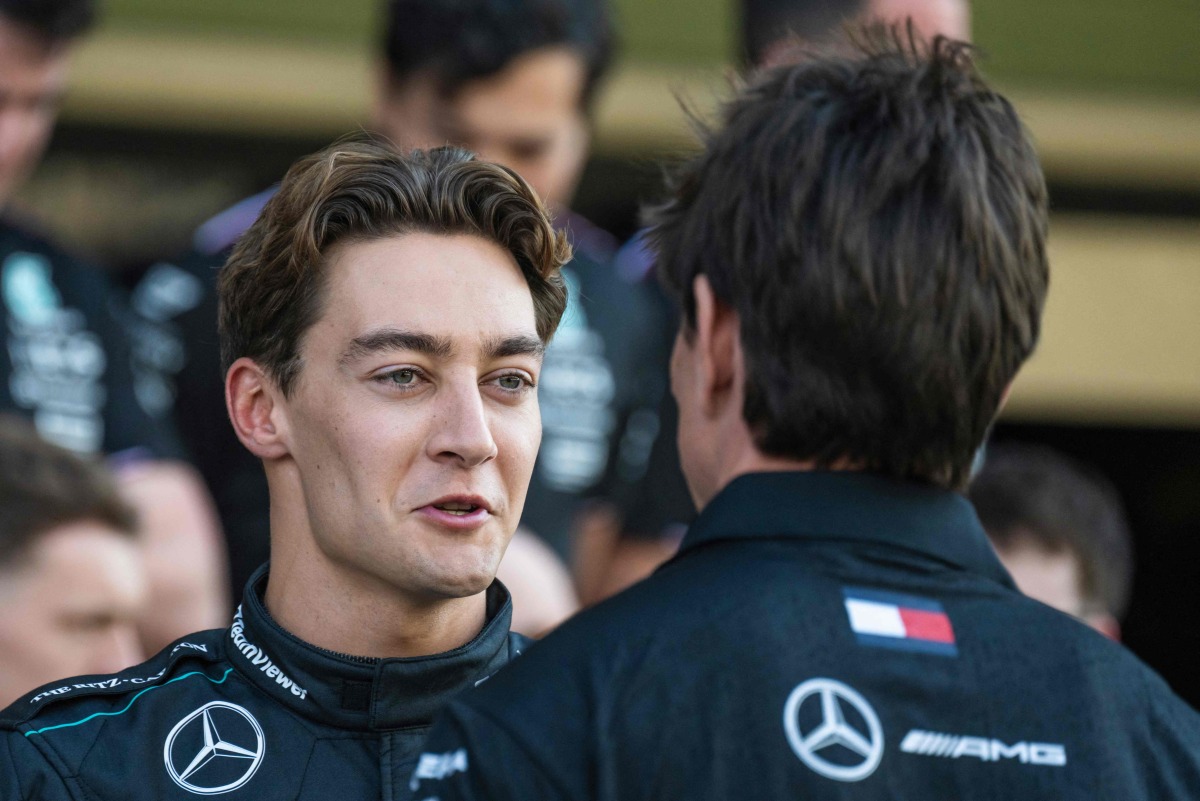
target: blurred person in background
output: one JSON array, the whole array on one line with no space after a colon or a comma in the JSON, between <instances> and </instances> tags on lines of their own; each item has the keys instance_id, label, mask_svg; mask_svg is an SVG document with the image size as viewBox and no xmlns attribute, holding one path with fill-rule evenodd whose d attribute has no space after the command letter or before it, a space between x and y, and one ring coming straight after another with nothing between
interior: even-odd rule
<instances>
[{"instance_id":1,"label":"blurred person in background","mask_svg":"<svg viewBox=\"0 0 1200 801\"><path fill-rule=\"evenodd\" d=\"M410 775L433 714L453 695L485 681L529 644L510 630L511 600L495 569L519 521L541 434L537 392L542 356L567 304L559 270L571 251L531 188L513 172L454 148L404 153L370 142L341 142L298 162L231 255L220 278L220 334L230 419L241 443L261 461L268 477L272 560L252 577L230 628L190 634L142 665L99 680L56 683L33 691L0 715L0 797L8 801L63 799L159 799L230 793L253 799L408 799Z\"/></svg>"},{"instance_id":2,"label":"blurred person in background","mask_svg":"<svg viewBox=\"0 0 1200 801\"><path fill-rule=\"evenodd\" d=\"M814 0L741 0L741 12L743 52L752 68L766 68L788 64L805 55L807 47L833 41L841 37L847 24L859 21L904 25L911 21L917 33L929 40L940 34L961 41L971 41L969 0Z\"/></svg>"},{"instance_id":3,"label":"blurred person in background","mask_svg":"<svg viewBox=\"0 0 1200 801\"><path fill-rule=\"evenodd\" d=\"M671 362L671 386L680 408L679 444L687 483L700 510L675 559L640 584L567 622L490 681L450 702L430 736L413 780L423 798L463 799L897 799L1193 799L1200 784L1200 717L1129 651L1073 619L1021 595L997 558L964 492L976 454L1016 375L1038 340L1048 281L1046 184L1030 137L1011 105L978 76L968 45L940 39L922 46L894 30L848 50L762 73L722 110L722 128L705 136L703 152L675 173L670 200L652 214L659 275L684 315Z\"/></svg>"},{"instance_id":4,"label":"blurred person in background","mask_svg":"<svg viewBox=\"0 0 1200 801\"><path fill-rule=\"evenodd\" d=\"M989 445L981 472L972 480L968 495L1001 560L1024 594L1076 617L1113 639L1120 639L1120 624L1128 605L1132 575L1132 550L1130 530L1116 488L1094 469L1042 445Z\"/></svg>"},{"instance_id":5,"label":"blurred person in background","mask_svg":"<svg viewBox=\"0 0 1200 801\"><path fill-rule=\"evenodd\" d=\"M69 676L117 672L144 659L136 625L147 599L147 582L137 537L135 514L101 464L84 460L72 452L42 440L27 421L10 415L0 415L0 709L41 684Z\"/></svg>"},{"instance_id":6,"label":"blurred person in background","mask_svg":"<svg viewBox=\"0 0 1200 801\"><path fill-rule=\"evenodd\" d=\"M645 577L674 554L687 525L695 513L680 470L675 432L678 413L669 394L663 393L645 477L624 507L625 515L593 516L585 521L574 567L581 598L586 605L598 602ZM749 72L793 63L806 57L812 46L828 45L843 39L848 25L857 22L912 23L916 32L929 40L938 34L962 41L970 41L970 8L967 0L743 0L740 4L742 50ZM653 257L642 233L622 247L616 258L620 275L645 276L652 271ZM661 313L662 319L674 319L669 309Z\"/></svg>"},{"instance_id":7,"label":"blurred person in background","mask_svg":"<svg viewBox=\"0 0 1200 801\"><path fill-rule=\"evenodd\" d=\"M666 360L670 339L661 333L660 311L645 287L612 269L612 238L568 209L589 150L591 105L611 57L613 37L605 3L600 0L454 0L393 0L385 4L371 126L401 149L453 144L518 171L544 199L573 244L575 257L562 271L570 289L568 310L547 355L539 395L545 430L522 525L500 570L515 597L515 629L533 635L549 629L578 608L574 590L560 556L568 550L571 530L594 502L606 510L618 508L643 475L665 383L656 366ZM195 252L178 265L207 288L207 298L168 323L177 327L190 364L177 375L176 419L216 497L229 542L235 585L267 558L266 486L259 465L245 454L225 426L215 345L212 285L215 267L276 190L272 189L234 206L198 228ZM173 273L157 276L161 308L169 309L172 283L190 294L195 288ZM156 294L140 287L139 298Z\"/></svg>"},{"instance_id":8,"label":"blurred person in background","mask_svg":"<svg viewBox=\"0 0 1200 801\"><path fill-rule=\"evenodd\" d=\"M71 57L77 40L93 23L96 8L91 0L0 0L0 281L5 347L0 349L0 408L28 416L43 437L82 454L108 454L126 498L139 509L151 599L139 629L146 649L156 650L187 631L219 625L228 611L223 592L224 560L212 504L196 472L179 461L180 448L169 426L152 420L141 406L132 373L131 346L116 309L120 301L103 272L56 247L13 210L13 196L40 161L50 137L67 84Z\"/></svg>"}]
</instances>

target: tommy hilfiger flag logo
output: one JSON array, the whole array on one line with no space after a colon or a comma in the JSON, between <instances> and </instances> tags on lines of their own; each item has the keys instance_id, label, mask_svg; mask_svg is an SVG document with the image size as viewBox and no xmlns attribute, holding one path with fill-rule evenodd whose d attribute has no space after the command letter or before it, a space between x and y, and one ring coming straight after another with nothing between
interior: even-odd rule
<instances>
[{"instance_id":1,"label":"tommy hilfiger flag logo","mask_svg":"<svg viewBox=\"0 0 1200 801\"><path fill-rule=\"evenodd\" d=\"M855 587L843 587L844 602L851 626L859 643L864 645L950 656L958 656L954 632L949 618L941 604L928 598Z\"/></svg>"}]
</instances>

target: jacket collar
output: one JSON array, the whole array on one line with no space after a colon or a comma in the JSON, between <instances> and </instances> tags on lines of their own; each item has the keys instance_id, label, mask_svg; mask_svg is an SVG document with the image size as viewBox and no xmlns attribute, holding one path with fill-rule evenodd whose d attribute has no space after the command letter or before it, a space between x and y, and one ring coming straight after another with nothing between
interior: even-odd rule
<instances>
[{"instance_id":1,"label":"jacket collar","mask_svg":"<svg viewBox=\"0 0 1200 801\"><path fill-rule=\"evenodd\" d=\"M997 558L971 505L961 494L929 486L856 472L792 472L757 473L739 476L714 497L691 526L681 545L681 554L713 541L761 538L792 538L815 541L880 544L907 550L989 578L1013 589L1013 581Z\"/></svg>"},{"instance_id":2,"label":"jacket collar","mask_svg":"<svg viewBox=\"0 0 1200 801\"><path fill-rule=\"evenodd\" d=\"M454 696L488 677L514 656L508 652L517 645L510 637L511 600L508 592L498 580L487 590L488 622L474 640L453 651L421 657L378 659L343 655L308 644L283 629L271 617L262 602L269 571L265 564L251 577L225 641L230 660L248 680L284 706L321 723L360 731L380 731L429 726L434 715Z\"/></svg>"}]
</instances>

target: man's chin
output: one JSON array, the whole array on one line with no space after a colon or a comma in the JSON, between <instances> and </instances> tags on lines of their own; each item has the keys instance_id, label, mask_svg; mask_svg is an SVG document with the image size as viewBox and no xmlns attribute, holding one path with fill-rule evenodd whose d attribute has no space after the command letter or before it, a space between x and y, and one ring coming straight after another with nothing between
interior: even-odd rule
<instances>
[{"instance_id":1,"label":"man's chin","mask_svg":"<svg viewBox=\"0 0 1200 801\"><path fill-rule=\"evenodd\" d=\"M499 560L482 560L472 564L444 565L441 569L427 573L425 584L431 596L447 599L466 598L486 591L494 581Z\"/></svg>"}]
</instances>

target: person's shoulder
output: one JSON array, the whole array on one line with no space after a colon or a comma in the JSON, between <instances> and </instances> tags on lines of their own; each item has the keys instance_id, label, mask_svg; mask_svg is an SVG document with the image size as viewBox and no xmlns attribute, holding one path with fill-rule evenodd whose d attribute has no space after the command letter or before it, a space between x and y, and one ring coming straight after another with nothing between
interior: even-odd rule
<instances>
[{"instance_id":1,"label":"person's shoulder","mask_svg":"<svg viewBox=\"0 0 1200 801\"><path fill-rule=\"evenodd\" d=\"M56 729L73 727L87 719L123 714L140 696L153 690L195 675L204 677L213 682L222 682L228 675L228 665L224 666L223 629L199 632L180 638L147 661L114 674L81 676L54 681L32 690L0 712L0 731L13 731L27 737Z\"/></svg>"},{"instance_id":2,"label":"person's shoulder","mask_svg":"<svg viewBox=\"0 0 1200 801\"><path fill-rule=\"evenodd\" d=\"M280 190L277 184L259 193L241 200L202 223L194 232L192 245L197 254L211 258L228 252L246 230L253 224L268 202Z\"/></svg>"}]
</instances>

